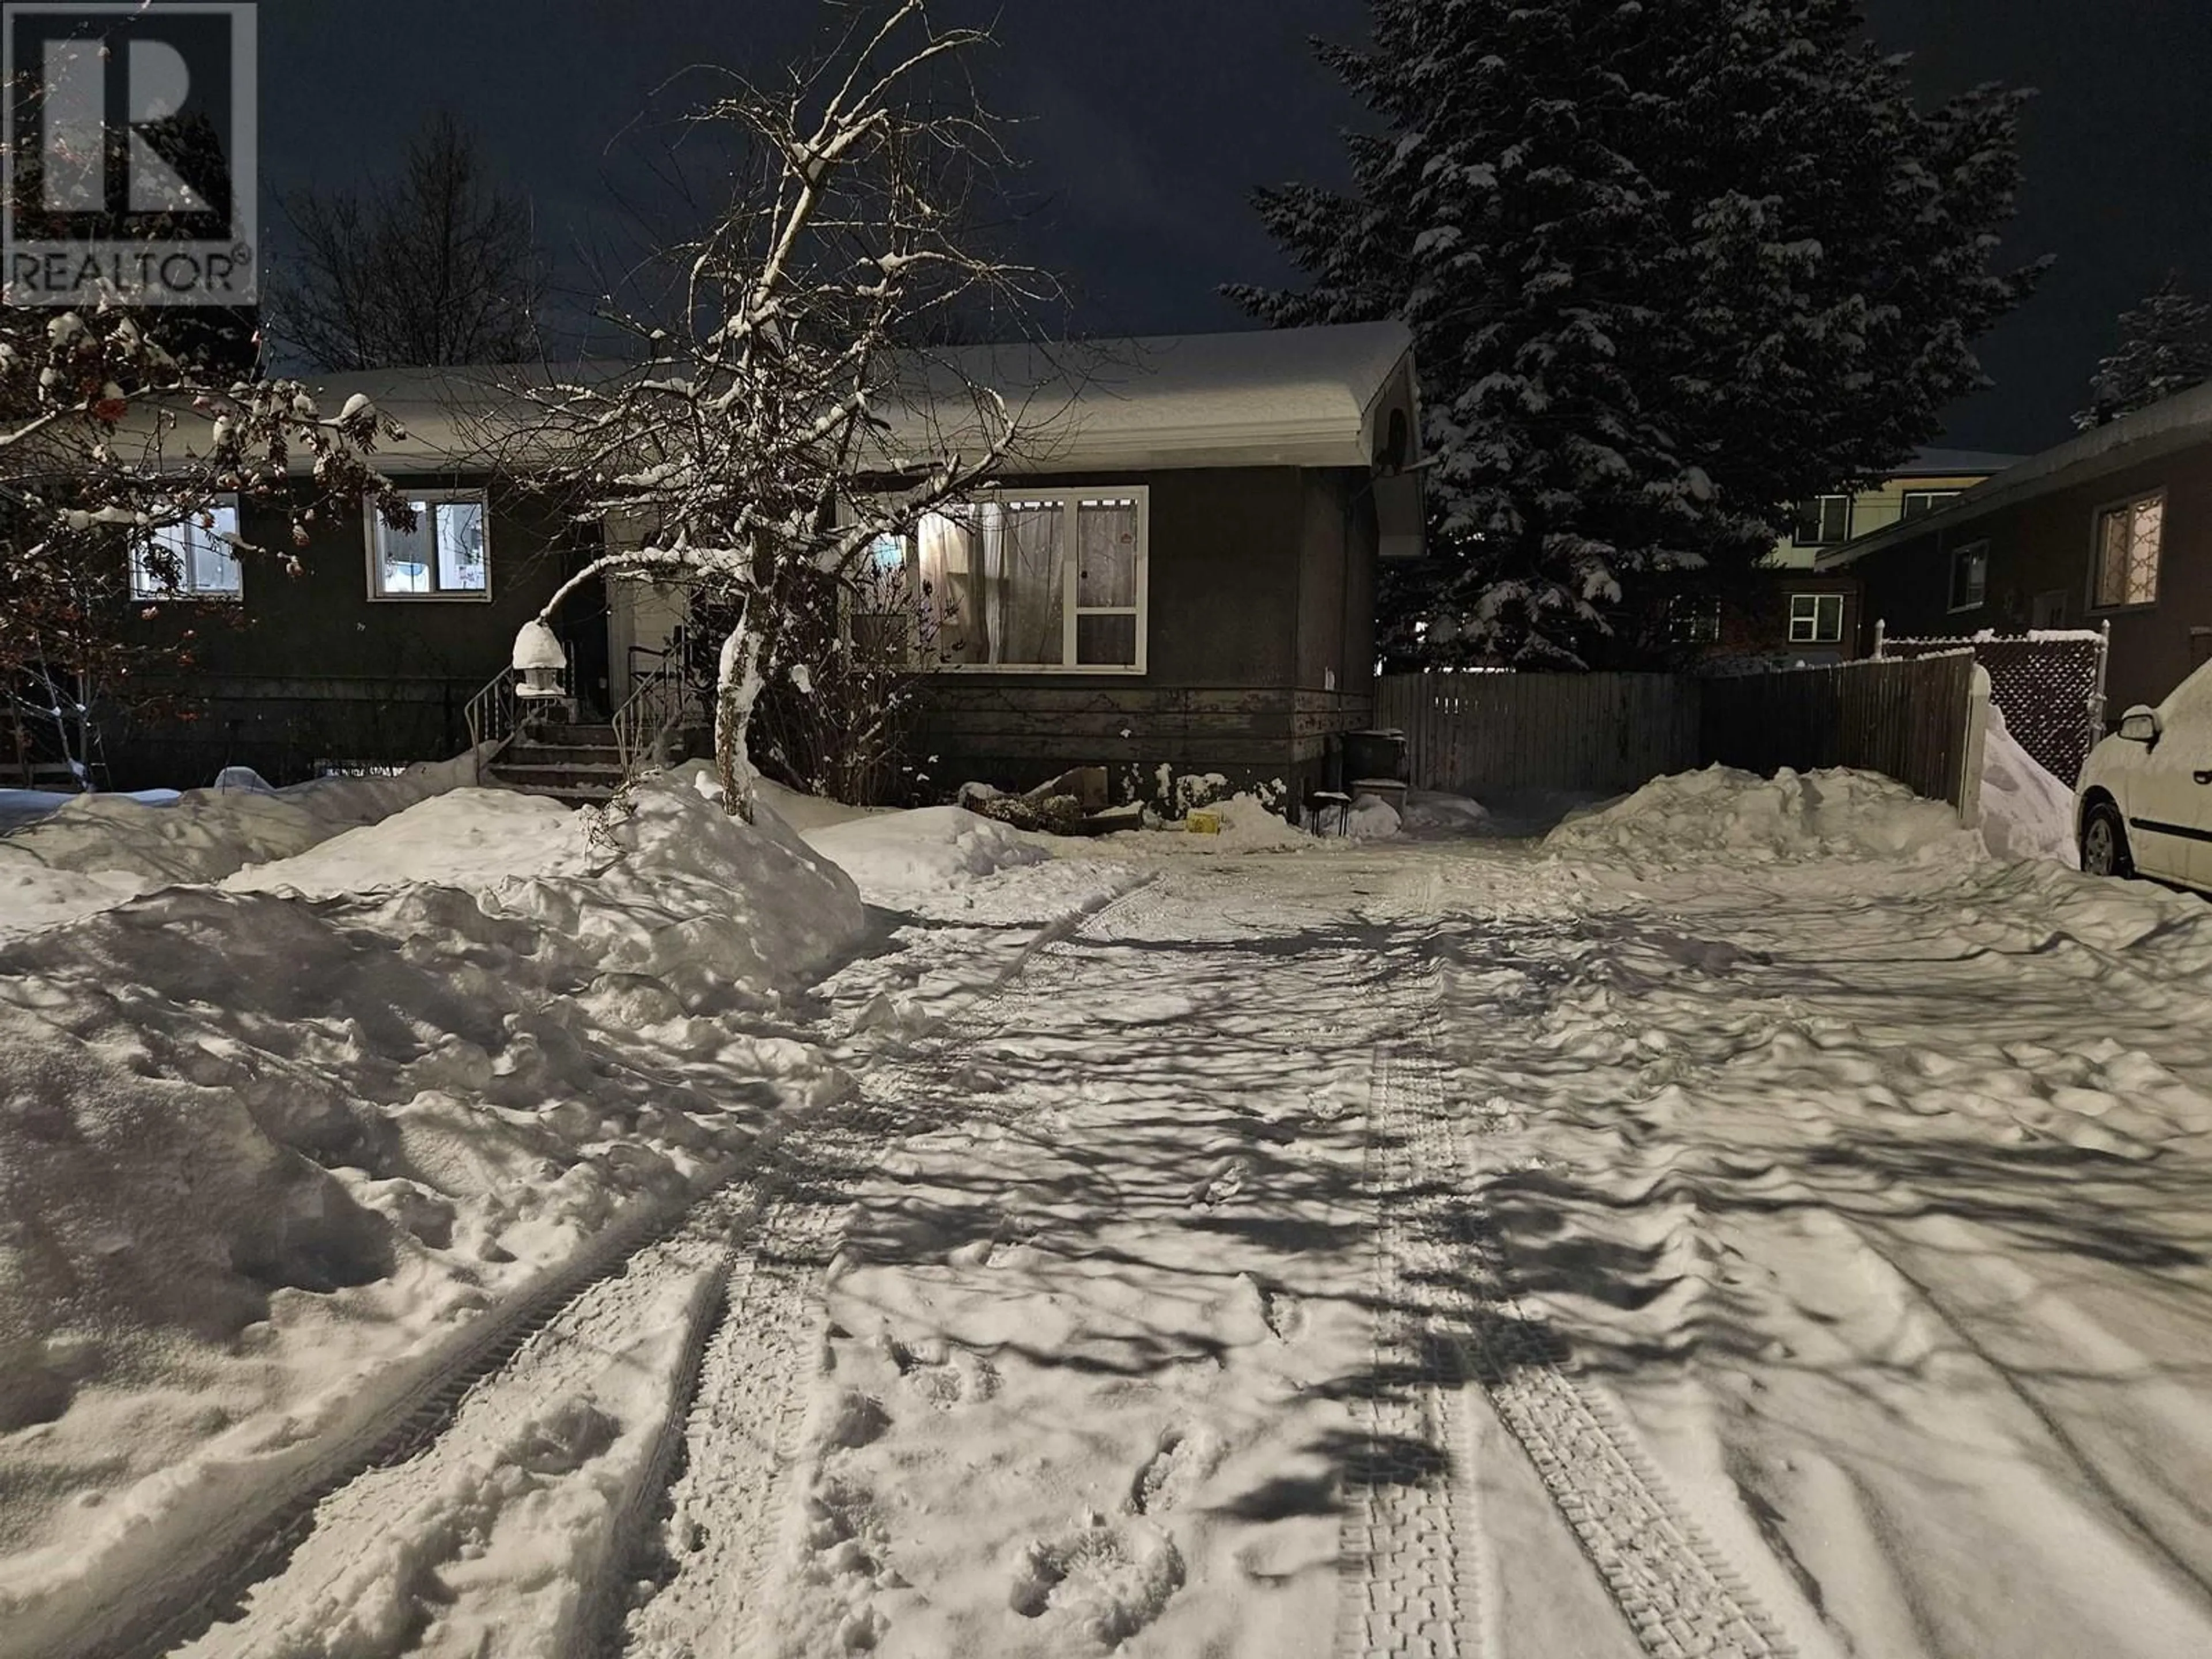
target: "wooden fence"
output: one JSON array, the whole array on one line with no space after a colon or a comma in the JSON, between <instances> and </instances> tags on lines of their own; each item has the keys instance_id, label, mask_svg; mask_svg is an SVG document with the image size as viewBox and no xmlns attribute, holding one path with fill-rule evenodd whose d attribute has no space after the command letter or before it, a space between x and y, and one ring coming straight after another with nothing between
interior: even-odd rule
<instances>
[{"instance_id":1,"label":"wooden fence","mask_svg":"<svg viewBox=\"0 0 2212 1659\"><path fill-rule=\"evenodd\" d=\"M1407 734L1408 775L1418 787L1474 796L1522 790L1626 790L1698 763L1698 682L1668 674L1531 674L1479 672L1383 677L1377 684L1376 725Z\"/></svg>"},{"instance_id":2,"label":"wooden fence","mask_svg":"<svg viewBox=\"0 0 2212 1659\"><path fill-rule=\"evenodd\" d=\"M1377 684L1376 725L1407 734L1408 777L1416 787L1474 796L1526 790L1627 791L1662 775L1717 763L1759 773L1844 766L1885 773L1927 798L1946 800L1978 822L1980 727L1971 650L1911 659L1882 659L1708 679L1678 675L1468 673L1383 677Z\"/></svg>"},{"instance_id":3,"label":"wooden fence","mask_svg":"<svg viewBox=\"0 0 2212 1659\"><path fill-rule=\"evenodd\" d=\"M1977 662L1971 649L1907 659L1874 659L1706 681L1702 690L1701 758L1769 775L1784 765L1797 769L1842 766L1882 772L1929 799L1947 800L1978 823L1979 757L1979 727L1973 678Z\"/></svg>"}]
</instances>

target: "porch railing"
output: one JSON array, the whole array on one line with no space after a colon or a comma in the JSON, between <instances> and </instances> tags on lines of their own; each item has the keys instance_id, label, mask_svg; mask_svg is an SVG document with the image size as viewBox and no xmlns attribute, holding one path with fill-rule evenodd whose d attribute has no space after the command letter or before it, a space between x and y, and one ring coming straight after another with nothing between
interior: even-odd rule
<instances>
[{"instance_id":1,"label":"porch railing","mask_svg":"<svg viewBox=\"0 0 2212 1659\"><path fill-rule=\"evenodd\" d=\"M471 750L476 754L479 783L488 762L514 737L523 722L525 701L517 695L513 671L503 669L468 701L464 715ZM564 696L573 692L568 671L563 669L559 679Z\"/></svg>"},{"instance_id":2,"label":"porch railing","mask_svg":"<svg viewBox=\"0 0 2212 1659\"><path fill-rule=\"evenodd\" d=\"M611 720L624 782L631 781L662 759L665 740L683 723L688 701L688 684L679 660L671 659L654 670L634 679L630 695L616 711Z\"/></svg>"},{"instance_id":3,"label":"porch railing","mask_svg":"<svg viewBox=\"0 0 2212 1659\"><path fill-rule=\"evenodd\" d=\"M518 704L511 671L505 667L470 700L464 713L471 751L475 757L479 784L488 759L485 744L501 746L513 736L518 723Z\"/></svg>"}]
</instances>

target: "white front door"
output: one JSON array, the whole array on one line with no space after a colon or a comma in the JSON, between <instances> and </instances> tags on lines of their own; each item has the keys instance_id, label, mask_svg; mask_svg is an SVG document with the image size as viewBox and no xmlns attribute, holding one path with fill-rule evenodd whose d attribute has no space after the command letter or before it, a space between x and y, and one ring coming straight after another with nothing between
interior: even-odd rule
<instances>
[{"instance_id":1,"label":"white front door","mask_svg":"<svg viewBox=\"0 0 2212 1659\"><path fill-rule=\"evenodd\" d=\"M641 577L623 575L612 578L609 583L610 690L617 708L629 699L640 678L660 670L672 652L681 653L683 629L688 614L688 588L682 583L656 582Z\"/></svg>"}]
</instances>

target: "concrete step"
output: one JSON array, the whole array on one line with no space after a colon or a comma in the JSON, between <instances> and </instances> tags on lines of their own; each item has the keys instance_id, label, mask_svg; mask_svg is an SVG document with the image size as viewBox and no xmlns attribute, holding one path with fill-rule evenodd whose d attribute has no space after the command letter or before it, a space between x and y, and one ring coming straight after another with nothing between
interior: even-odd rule
<instances>
[{"instance_id":1,"label":"concrete step","mask_svg":"<svg viewBox=\"0 0 2212 1659\"><path fill-rule=\"evenodd\" d=\"M501 786L525 792L562 795L572 793L601 799L611 795L624 780L619 766L538 765L510 764L503 759L490 769L489 776Z\"/></svg>"},{"instance_id":2,"label":"concrete step","mask_svg":"<svg viewBox=\"0 0 2212 1659\"><path fill-rule=\"evenodd\" d=\"M616 743L615 731L611 724L561 724L547 722L526 727L518 732L515 740L519 743L539 741L558 744L611 748Z\"/></svg>"},{"instance_id":3,"label":"concrete step","mask_svg":"<svg viewBox=\"0 0 2212 1659\"><path fill-rule=\"evenodd\" d=\"M517 743L510 744L497 758L495 765L556 766L559 765L620 766L619 750L612 744L593 745L579 744Z\"/></svg>"}]
</instances>

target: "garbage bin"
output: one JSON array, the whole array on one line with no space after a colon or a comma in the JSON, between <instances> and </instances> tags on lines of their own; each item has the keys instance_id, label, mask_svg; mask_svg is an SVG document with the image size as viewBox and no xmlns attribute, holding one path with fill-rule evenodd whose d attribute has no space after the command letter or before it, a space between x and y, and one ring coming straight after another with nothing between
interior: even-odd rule
<instances>
[{"instance_id":1,"label":"garbage bin","mask_svg":"<svg viewBox=\"0 0 2212 1659\"><path fill-rule=\"evenodd\" d=\"M1366 779L1402 780L1404 774L1406 740L1403 732L1394 729L1347 732L1343 738L1343 775L1348 781Z\"/></svg>"}]
</instances>

